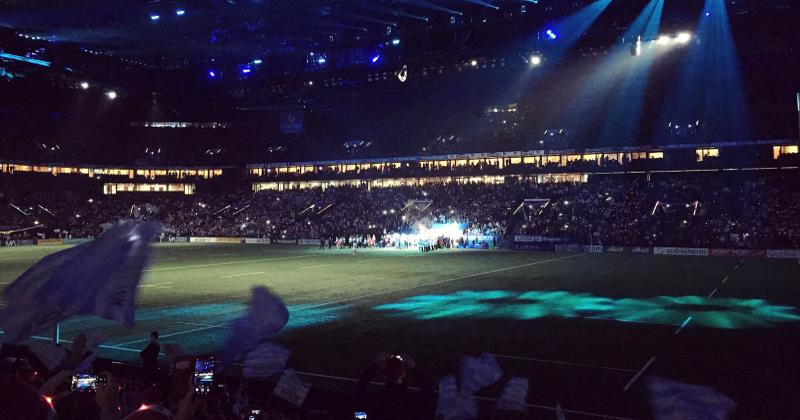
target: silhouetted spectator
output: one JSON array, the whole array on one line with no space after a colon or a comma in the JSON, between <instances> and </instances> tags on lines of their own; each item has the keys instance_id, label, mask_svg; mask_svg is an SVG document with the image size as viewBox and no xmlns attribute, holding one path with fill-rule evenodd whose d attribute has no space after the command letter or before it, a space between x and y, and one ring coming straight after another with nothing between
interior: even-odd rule
<instances>
[{"instance_id":1,"label":"silhouetted spectator","mask_svg":"<svg viewBox=\"0 0 800 420\"><path fill-rule=\"evenodd\" d=\"M157 382L158 380L158 358L160 350L159 335L158 331L153 331L150 336L150 341L146 348L140 352L140 358L141 358L147 375L152 381Z\"/></svg>"},{"instance_id":2,"label":"silhouetted spectator","mask_svg":"<svg viewBox=\"0 0 800 420\"><path fill-rule=\"evenodd\" d=\"M378 354L370 365L362 374L357 384L356 392L357 408L361 411L366 411L369 419L421 419L433 417L433 392L429 380L417 367L413 359L408 354L396 355L383 352ZM383 375L384 386L379 388L375 393L369 393L367 387L379 371ZM412 392L408 384L408 375L412 378L420 392L416 393Z\"/></svg>"}]
</instances>

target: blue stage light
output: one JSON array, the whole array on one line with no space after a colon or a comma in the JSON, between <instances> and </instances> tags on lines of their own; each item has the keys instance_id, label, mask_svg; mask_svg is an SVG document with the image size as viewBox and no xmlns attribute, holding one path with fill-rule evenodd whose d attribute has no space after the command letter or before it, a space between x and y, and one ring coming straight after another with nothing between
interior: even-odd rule
<instances>
[{"instance_id":1,"label":"blue stage light","mask_svg":"<svg viewBox=\"0 0 800 420\"><path fill-rule=\"evenodd\" d=\"M395 46L399 45L400 43L400 39L392 39L391 44Z\"/></svg>"},{"instance_id":2,"label":"blue stage light","mask_svg":"<svg viewBox=\"0 0 800 420\"><path fill-rule=\"evenodd\" d=\"M262 60L260 59L255 59L251 62L253 62L253 64L262 64Z\"/></svg>"},{"instance_id":3,"label":"blue stage light","mask_svg":"<svg viewBox=\"0 0 800 420\"><path fill-rule=\"evenodd\" d=\"M553 40L557 39L558 36L553 30L549 29L546 32L547 37L551 40Z\"/></svg>"},{"instance_id":4,"label":"blue stage light","mask_svg":"<svg viewBox=\"0 0 800 420\"><path fill-rule=\"evenodd\" d=\"M251 72L251 68L247 67L244 67L241 69L241 73L244 74L249 74Z\"/></svg>"},{"instance_id":5,"label":"blue stage light","mask_svg":"<svg viewBox=\"0 0 800 420\"><path fill-rule=\"evenodd\" d=\"M187 12L183 9L177 9L175 13L176 13L177 16L184 16L186 13Z\"/></svg>"},{"instance_id":6,"label":"blue stage light","mask_svg":"<svg viewBox=\"0 0 800 420\"><path fill-rule=\"evenodd\" d=\"M374 56L373 56L371 60L372 63L376 63L380 61L381 57L379 54Z\"/></svg>"},{"instance_id":7,"label":"blue stage light","mask_svg":"<svg viewBox=\"0 0 800 420\"><path fill-rule=\"evenodd\" d=\"M160 15L156 14L151 14L149 18L150 18L151 21L156 21L160 19Z\"/></svg>"},{"instance_id":8,"label":"blue stage light","mask_svg":"<svg viewBox=\"0 0 800 420\"><path fill-rule=\"evenodd\" d=\"M207 72L209 73L208 74L209 78L213 78L212 79L217 77L217 73L215 71L211 70Z\"/></svg>"},{"instance_id":9,"label":"blue stage light","mask_svg":"<svg viewBox=\"0 0 800 420\"><path fill-rule=\"evenodd\" d=\"M324 64L326 63L326 59L323 57L321 57L317 60L318 64Z\"/></svg>"}]
</instances>

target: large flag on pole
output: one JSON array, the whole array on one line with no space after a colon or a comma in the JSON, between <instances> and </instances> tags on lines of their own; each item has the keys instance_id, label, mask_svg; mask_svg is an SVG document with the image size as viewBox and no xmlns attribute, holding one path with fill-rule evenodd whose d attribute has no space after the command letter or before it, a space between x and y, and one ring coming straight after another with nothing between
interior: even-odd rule
<instances>
[{"instance_id":1,"label":"large flag on pole","mask_svg":"<svg viewBox=\"0 0 800 420\"><path fill-rule=\"evenodd\" d=\"M148 261L151 243L162 229L161 224L128 222L110 229L95 240L45 257L15 280L3 293L9 304L0 314L0 326L3 330L2 342L11 343L19 341L39 331L55 326L59 322L75 315L92 315L120 322L126 325L133 325L136 290Z\"/></svg>"},{"instance_id":2,"label":"large flag on pole","mask_svg":"<svg viewBox=\"0 0 800 420\"><path fill-rule=\"evenodd\" d=\"M289 311L279 297L271 293L267 288L259 286L252 289L252 297L246 314L232 322L232 333L224 345L221 355L221 363L219 368L223 369L235 361L243 358L265 341L270 339L276 334L287 324L289 317ZM289 354L281 356L284 360Z\"/></svg>"}]
</instances>

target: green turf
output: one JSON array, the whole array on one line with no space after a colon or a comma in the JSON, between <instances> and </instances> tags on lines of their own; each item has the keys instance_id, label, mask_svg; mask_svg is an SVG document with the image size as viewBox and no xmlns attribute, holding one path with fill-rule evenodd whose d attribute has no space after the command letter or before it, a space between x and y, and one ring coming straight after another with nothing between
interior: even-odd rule
<instances>
[{"instance_id":1,"label":"green turf","mask_svg":"<svg viewBox=\"0 0 800 420\"><path fill-rule=\"evenodd\" d=\"M535 253L506 251L438 251L423 255L410 251L366 250L353 257L352 252L310 248L251 245L184 245L158 245L139 294L136 327L124 328L102 320L84 318L62 322L62 337L68 340L86 328L105 327L114 333L101 354L117 359L135 361L151 330L160 330L164 343L178 343L191 353L216 351L227 334L225 323L241 315L253 285L265 285L281 296L290 308L290 322L277 339L292 351L291 365L298 371L355 378L377 351L389 350L409 352L433 377L456 371L459 355L486 352L529 359L500 358L508 373L529 376L537 392L532 402L552 405L556 401L592 412L635 415L644 397L639 383L629 394L620 390L653 355L658 359L647 372L715 387L740 400L761 403L759 395L768 394L782 405L789 386L797 386L796 368L788 368L780 359L794 352L790 338L800 324L800 294L796 285L800 267L797 261L750 260L640 255ZM62 247L0 248L0 283L9 283L42 256ZM677 336L675 332L690 315L692 319ZM319 386L342 387L334 379ZM750 388L760 377L763 384L756 391Z\"/></svg>"}]
</instances>

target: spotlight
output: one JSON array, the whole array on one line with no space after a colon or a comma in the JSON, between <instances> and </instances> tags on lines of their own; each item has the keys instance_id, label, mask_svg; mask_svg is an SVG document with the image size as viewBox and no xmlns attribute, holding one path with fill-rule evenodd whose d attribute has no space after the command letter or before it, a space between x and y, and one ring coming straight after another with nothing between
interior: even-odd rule
<instances>
[{"instance_id":1,"label":"spotlight","mask_svg":"<svg viewBox=\"0 0 800 420\"><path fill-rule=\"evenodd\" d=\"M538 55L532 55L529 60L530 65L535 66L537 66L541 64L542 60L542 58Z\"/></svg>"},{"instance_id":2,"label":"spotlight","mask_svg":"<svg viewBox=\"0 0 800 420\"><path fill-rule=\"evenodd\" d=\"M326 58L322 57L321 57L317 60L318 64L325 64L326 62Z\"/></svg>"},{"instance_id":3,"label":"spotlight","mask_svg":"<svg viewBox=\"0 0 800 420\"><path fill-rule=\"evenodd\" d=\"M175 13L176 13L177 16L184 16L186 13L187 12L183 9L177 9Z\"/></svg>"},{"instance_id":4,"label":"spotlight","mask_svg":"<svg viewBox=\"0 0 800 420\"><path fill-rule=\"evenodd\" d=\"M380 61L381 57L379 54L377 54L371 58L371 62L374 63L376 63Z\"/></svg>"},{"instance_id":5,"label":"spotlight","mask_svg":"<svg viewBox=\"0 0 800 420\"><path fill-rule=\"evenodd\" d=\"M474 67L477 66L478 63L477 60L474 59L470 61L470 65Z\"/></svg>"},{"instance_id":6,"label":"spotlight","mask_svg":"<svg viewBox=\"0 0 800 420\"><path fill-rule=\"evenodd\" d=\"M86 90L90 87L89 83L84 81L80 83L80 87L84 90Z\"/></svg>"},{"instance_id":7,"label":"spotlight","mask_svg":"<svg viewBox=\"0 0 800 420\"><path fill-rule=\"evenodd\" d=\"M549 29L546 32L547 37L551 40L553 40L557 39L558 35L553 30Z\"/></svg>"},{"instance_id":8,"label":"spotlight","mask_svg":"<svg viewBox=\"0 0 800 420\"><path fill-rule=\"evenodd\" d=\"M117 94L114 90L111 90L106 92L106 96L110 99L112 100L116 99L118 95Z\"/></svg>"},{"instance_id":9,"label":"spotlight","mask_svg":"<svg viewBox=\"0 0 800 420\"><path fill-rule=\"evenodd\" d=\"M691 39L692 35L688 32L681 32L676 36L675 41L679 43L684 44L688 43Z\"/></svg>"},{"instance_id":10,"label":"spotlight","mask_svg":"<svg viewBox=\"0 0 800 420\"><path fill-rule=\"evenodd\" d=\"M151 21L156 21L160 19L160 15L156 14L151 14L149 17Z\"/></svg>"},{"instance_id":11,"label":"spotlight","mask_svg":"<svg viewBox=\"0 0 800 420\"><path fill-rule=\"evenodd\" d=\"M655 42L659 44L660 45L665 45L669 43L670 42L670 38L666 35L661 35Z\"/></svg>"},{"instance_id":12,"label":"spotlight","mask_svg":"<svg viewBox=\"0 0 800 420\"><path fill-rule=\"evenodd\" d=\"M391 44L395 46L396 46L400 44L400 39L394 38L396 39L392 39Z\"/></svg>"},{"instance_id":13,"label":"spotlight","mask_svg":"<svg viewBox=\"0 0 800 420\"><path fill-rule=\"evenodd\" d=\"M255 59L251 62L254 64L259 65L257 64L262 64L263 61L260 59Z\"/></svg>"},{"instance_id":14,"label":"spotlight","mask_svg":"<svg viewBox=\"0 0 800 420\"><path fill-rule=\"evenodd\" d=\"M208 77L212 79L213 79L217 77L217 73L213 70L209 70L208 73Z\"/></svg>"}]
</instances>

